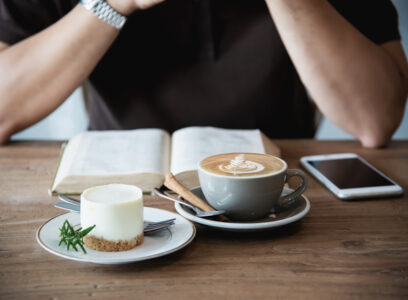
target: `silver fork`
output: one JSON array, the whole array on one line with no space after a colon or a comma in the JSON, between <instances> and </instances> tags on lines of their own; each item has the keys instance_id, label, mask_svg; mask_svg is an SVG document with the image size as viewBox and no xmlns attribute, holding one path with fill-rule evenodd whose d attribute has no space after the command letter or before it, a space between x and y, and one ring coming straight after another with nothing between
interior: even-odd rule
<instances>
[{"instance_id":1,"label":"silver fork","mask_svg":"<svg viewBox=\"0 0 408 300\"><path fill-rule=\"evenodd\" d=\"M148 234L149 233L157 232L157 231L165 229L174 224L174 223L176 219L172 218L173 219L168 219L161 221L155 222L149 221L145 221L144 224L144 233ZM59 196L60 200L66 201L65 203L63 202L58 202L54 204L55 207L73 212L78 213L80 213L80 206L78 202L68 197L64 196Z\"/></svg>"}]
</instances>

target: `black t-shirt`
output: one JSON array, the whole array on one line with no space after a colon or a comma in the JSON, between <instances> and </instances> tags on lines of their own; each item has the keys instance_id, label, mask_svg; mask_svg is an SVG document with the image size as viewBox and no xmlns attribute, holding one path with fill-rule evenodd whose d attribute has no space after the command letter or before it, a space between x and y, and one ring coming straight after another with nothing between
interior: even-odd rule
<instances>
[{"instance_id":1,"label":"black t-shirt","mask_svg":"<svg viewBox=\"0 0 408 300\"><path fill-rule=\"evenodd\" d=\"M109 129L127 129L152 127L165 129L171 132L186 126L214 126L228 128L259 128L272 138L289 138L310 137L314 136L314 108L284 47L265 4L264 0L169 0L150 9L136 12L131 16L117 39L89 77L86 86L89 101L90 129L102 130ZM72 0L0 0L0 40L9 44L13 44L49 26L70 11L79 2ZM377 44L399 39L396 11L389 0L373 0L368 2L360 0L331 0L332 5L363 34Z\"/></svg>"}]
</instances>

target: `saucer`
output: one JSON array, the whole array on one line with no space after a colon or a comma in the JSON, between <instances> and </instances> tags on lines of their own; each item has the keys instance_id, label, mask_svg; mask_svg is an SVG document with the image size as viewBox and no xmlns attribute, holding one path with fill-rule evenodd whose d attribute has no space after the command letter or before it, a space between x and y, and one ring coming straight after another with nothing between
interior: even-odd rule
<instances>
[{"instance_id":1,"label":"saucer","mask_svg":"<svg viewBox=\"0 0 408 300\"><path fill-rule=\"evenodd\" d=\"M204 218L197 217L190 209L178 203L175 203L175 208L178 213L189 220L202 225L227 231L247 232L254 231L261 231L289 224L299 220L305 216L310 211L310 203L305 195L301 195L296 203L286 210L276 213L272 213L266 218L249 222L227 222ZM197 187L190 190L202 199L205 200L205 198L200 187ZM282 194L287 194L293 190L285 187Z\"/></svg>"},{"instance_id":2,"label":"saucer","mask_svg":"<svg viewBox=\"0 0 408 300\"><path fill-rule=\"evenodd\" d=\"M150 221L158 221L172 218L176 218L175 224L166 229L152 235L145 235L143 243L135 248L126 251L114 252L108 252L98 251L86 248L86 254L81 251L66 250L65 246L58 246L59 240L59 228L61 228L66 219L73 225L80 224L80 215L76 213L66 213L52 218L45 222L38 230L36 235L38 244L47 251L57 256L71 260L101 264L122 264L146 260L166 255L181 249L187 245L194 239L196 232L195 226L189 221L175 213L156 208L144 207L144 219Z\"/></svg>"}]
</instances>

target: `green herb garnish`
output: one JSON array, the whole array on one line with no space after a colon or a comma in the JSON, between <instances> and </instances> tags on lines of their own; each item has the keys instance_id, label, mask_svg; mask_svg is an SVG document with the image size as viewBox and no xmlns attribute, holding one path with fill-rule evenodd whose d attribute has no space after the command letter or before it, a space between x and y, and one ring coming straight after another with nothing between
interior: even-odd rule
<instances>
[{"instance_id":1,"label":"green herb garnish","mask_svg":"<svg viewBox=\"0 0 408 300\"><path fill-rule=\"evenodd\" d=\"M67 219L63 224L62 228L58 229L60 230L60 238L61 238L58 246L59 246L64 243L68 249L66 250L70 250L71 245L75 251L79 251L78 250L77 246L79 246L85 254L87 253L84 247L83 237L87 235L91 230L93 230L96 225L94 225L83 230L82 231L82 227L77 228L79 229L74 229L74 228L68 221Z\"/></svg>"}]
</instances>

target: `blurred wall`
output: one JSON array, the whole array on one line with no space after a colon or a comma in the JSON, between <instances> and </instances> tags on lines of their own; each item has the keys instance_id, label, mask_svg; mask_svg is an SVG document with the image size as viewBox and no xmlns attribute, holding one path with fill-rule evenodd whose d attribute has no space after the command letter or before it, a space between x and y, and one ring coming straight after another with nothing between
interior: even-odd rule
<instances>
[{"instance_id":1,"label":"blurred wall","mask_svg":"<svg viewBox=\"0 0 408 300\"><path fill-rule=\"evenodd\" d=\"M40 122L29 128L13 136L12 139L54 139L63 140L68 139L77 133L87 129L88 119L80 89L77 89L56 111ZM397 9L399 14L399 23L402 41L406 55L408 56L408 0L392 0ZM316 138L321 139L353 139L353 137L343 131L324 118L316 134ZM393 139L408 139L408 111L406 108L404 119L401 125L393 137Z\"/></svg>"}]
</instances>

